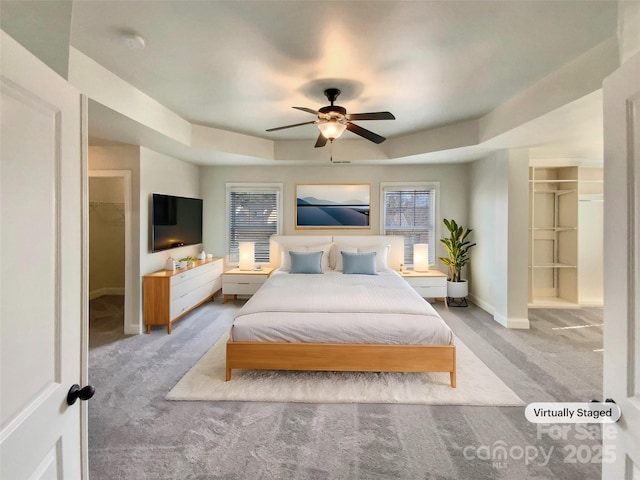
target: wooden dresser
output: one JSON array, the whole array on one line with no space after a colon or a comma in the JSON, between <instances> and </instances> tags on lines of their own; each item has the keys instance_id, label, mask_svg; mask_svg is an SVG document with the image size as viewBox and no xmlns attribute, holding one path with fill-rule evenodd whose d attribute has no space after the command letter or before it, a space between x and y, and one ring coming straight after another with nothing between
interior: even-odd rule
<instances>
[{"instance_id":1,"label":"wooden dresser","mask_svg":"<svg viewBox=\"0 0 640 480\"><path fill-rule=\"evenodd\" d=\"M223 258L214 258L195 262L193 266L172 271L164 270L143 276L143 310L144 322L149 334L153 325L167 325L167 331L170 335L172 323L206 301L213 298L222 288Z\"/></svg>"}]
</instances>

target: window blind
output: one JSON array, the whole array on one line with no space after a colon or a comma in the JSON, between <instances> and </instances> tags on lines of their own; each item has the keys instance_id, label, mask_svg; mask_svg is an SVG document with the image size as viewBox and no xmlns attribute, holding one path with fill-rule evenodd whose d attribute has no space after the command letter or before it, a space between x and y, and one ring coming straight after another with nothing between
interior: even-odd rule
<instances>
[{"instance_id":1,"label":"window blind","mask_svg":"<svg viewBox=\"0 0 640 480\"><path fill-rule=\"evenodd\" d=\"M239 261L239 241L249 241L255 243L255 261L259 263L269 263L269 237L279 232L279 191L248 191L231 190L229 194L229 260L231 264Z\"/></svg>"},{"instance_id":2,"label":"window blind","mask_svg":"<svg viewBox=\"0 0 640 480\"><path fill-rule=\"evenodd\" d=\"M405 237L405 253L404 258L405 264L413 265L413 245L417 243L429 243L429 264L435 264L436 241L435 237L436 197L436 188L398 187L385 187L383 191L384 195L384 234L391 235L401 235Z\"/></svg>"}]
</instances>

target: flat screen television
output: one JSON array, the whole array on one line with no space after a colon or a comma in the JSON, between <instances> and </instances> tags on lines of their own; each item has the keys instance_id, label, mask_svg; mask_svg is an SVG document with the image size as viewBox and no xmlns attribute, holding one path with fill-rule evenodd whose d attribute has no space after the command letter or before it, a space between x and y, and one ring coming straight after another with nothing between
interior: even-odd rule
<instances>
[{"instance_id":1,"label":"flat screen television","mask_svg":"<svg viewBox=\"0 0 640 480\"><path fill-rule=\"evenodd\" d=\"M159 194L152 194L152 213L151 246L152 253L174 248L202 243L203 207L203 199L198 199Z\"/></svg>"}]
</instances>

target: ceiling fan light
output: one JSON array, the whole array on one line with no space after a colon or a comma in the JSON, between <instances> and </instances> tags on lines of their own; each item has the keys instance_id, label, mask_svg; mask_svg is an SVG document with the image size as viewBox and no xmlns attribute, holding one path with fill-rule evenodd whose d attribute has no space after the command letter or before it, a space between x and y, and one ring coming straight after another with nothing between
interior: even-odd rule
<instances>
[{"instance_id":1,"label":"ceiling fan light","mask_svg":"<svg viewBox=\"0 0 640 480\"><path fill-rule=\"evenodd\" d=\"M347 126L335 120L329 120L318 124L318 127L324 137L330 140L336 139L343 133Z\"/></svg>"}]
</instances>

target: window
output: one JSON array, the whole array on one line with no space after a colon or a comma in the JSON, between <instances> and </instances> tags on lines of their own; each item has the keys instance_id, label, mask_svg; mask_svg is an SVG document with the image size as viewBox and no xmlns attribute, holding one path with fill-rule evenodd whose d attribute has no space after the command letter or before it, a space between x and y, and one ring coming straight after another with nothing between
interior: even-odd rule
<instances>
[{"instance_id":1,"label":"window","mask_svg":"<svg viewBox=\"0 0 640 480\"><path fill-rule=\"evenodd\" d=\"M269 240L272 235L280 233L281 211L281 200L282 184L227 184L228 240L228 260L231 264L239 262L239 241L251 241L255 243L255 259L257 263L269 263Z\"/></svg>"},{"instance_id":2,"label":"window","mask_svg":"<svg viewBox=\"0 0 640 480\"><path fill-rule=\"evenodd\" d=\"M435 220L437 216L436 206L439 187L439 183L381 183L381 196L383 204L382 213L383 217L381 221L384 235L401 235L405 237L405 249L404 262L409 265L413 265L413 245L417 243L429 243L429 263L432 265L436 263L436 235Z\"/></svg>"}]
</instances>

